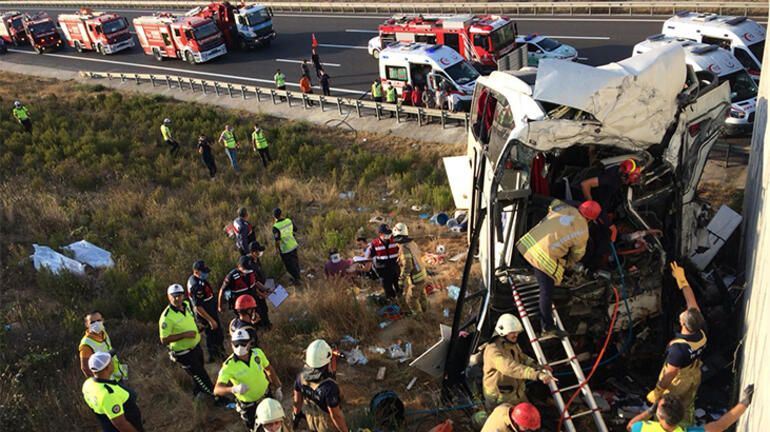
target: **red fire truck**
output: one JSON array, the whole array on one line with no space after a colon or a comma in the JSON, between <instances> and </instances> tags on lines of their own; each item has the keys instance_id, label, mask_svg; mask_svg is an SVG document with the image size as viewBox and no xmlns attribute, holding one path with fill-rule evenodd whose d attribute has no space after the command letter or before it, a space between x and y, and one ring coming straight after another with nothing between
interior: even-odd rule
<instances>
[{"instance_id":1,"label":"red fire truck","mask_svg":"<svg viewBox=\"0 0 770 432\"><path fill-rule=\"evenodd\" d=\"M276 38L276 33L273 28L271 10L264 6L255 4L235 6L226 1L211 2L206 6L197 7L187 12L186 16L198 16L204 18L209 18L213 20L222 33L228 48L233 49L237 47L244 50L261 46L269 46L272 40Z\"/></svg>"},{"instance_id":2,"label":"red fire truck","mask_svg":"<svg viewBox=\"0 0 770 432\"><path fill-rule=\"evenodd\" d=\"M58 19L62 33L70 46L75 47L79 53L85 50L94 50L104 55L118 52L136 46L130 33L127 20L123 17L113 13L95 12L89 9L83 8L78 13L58 15Z\"/></svg>"},{"instance_id":3,"label":"red fire truck","mask_svg":"<svg viewBox=\"0 0 770 432\"><path fill-rule=\"evenodd\" d=\"M36 53L41 54L44 52L59 49L64 45L54 22L44 11L33 16L28 15L24 15L23 24L27 38Z\"/></svg>"},{"instance_id":4,"label":"red fire truck","mask_svg":"<svg viewBox=\"0 0 770 432\"><path fill-rule=\"evenodd\" d=\"M178 17L168 13L154 15L135 18L133 22L141 46L146 54L151 55L160 61L167 57L183 59L191 64L202 63L228 53L220 32L212 20L198 17Z\"/></svg>"},{"instance_id":5,"label":"red fire truck","mask_svg":"<svg viewBox=\"0 0 770 432\"><path fill-rule=\"evenodd\" d=\"M0 37L6 42L18 45L26 43L27 39L23 24L23 17L21 13L17 11L8 11L10 12L5 12L0 15Z\"/></svg>"},{"instance_id":6,"label":"red fire truck","mask_svg":"<svg viewBox=\"0 0 770 432\"><path fill-rule=\"evenodd\" d=\"M416 42L432 44L441 44L451 47L467 60L486 67L496 67L497 60L512 51L515 47L515 39L516 33L514 24L509 17L488 15L482 16L466 15L439 17L418 16L396 16L386 21L379 26L379 41L374 40L370 42L370 51L376 58L381 49L394 42Z\"/></svg>"}]
</instances>

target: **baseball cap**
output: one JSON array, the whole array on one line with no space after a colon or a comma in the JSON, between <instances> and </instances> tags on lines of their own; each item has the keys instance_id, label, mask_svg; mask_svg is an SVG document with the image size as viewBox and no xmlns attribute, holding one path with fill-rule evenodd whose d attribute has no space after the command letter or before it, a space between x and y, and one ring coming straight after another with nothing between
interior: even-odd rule
<instances>
[{"instance_id":1,"label":"baseball cap","mask_svg":"<svg viewBox=\"0 0 770 432\"><path fill-rule=\"evenodd\" d=\"M170 295L184 293L184 288L179 284L171 284L167 289L167 294Z\"/></svg>"},{"instance_id":2,"label":"baseball cap","mask_svg":"<svg viewBox=\"0 0 770 432\"><path fill-rule=\"evenodd\" d=\"M203 260L197 260L193 265L193 270L200 271L205 272L203 273L208 273L210 272L210 268L208 268Z\"/></svg>"},{"instance_id":3,"label":"baseball cap","mask_svg":"<svg viewBox=\"0 0 770 432\"><path fill-rule=\"evenodd\" d=\"M277 217L281 216L282 212L280 208L277 207L273 209L272 214L275 216L273 217Z\"/></svg>"},{"instance_id":4,"label":"baseball cap","mask_svg":"<svg viewBox=\"0 0 770 432\"><path fill-rule=\"evenodd\" d=\"M261 245L259 242L255 241L254 241L249 244L249 248L250 252L260 251L264 251L265 250L265 246Z\"/></svg>"},{"instance_id":5,"label":"baseball cap","mask_svg":"<svg viewBox=\"0 0 770 432\"><path fill-rule=\"evenodd\" d=\"M107 367L113 358L109 352L96 352L89 357L88 364L89 369L93 372L97 372L101 371Z\"/></svg>"},{"instance_id":6,"label":"baseball cap","mask_svg":"<svg viewBox=\"0 0 770 432\"><path fill-rule=\"evenodd\" d=\"M392 230L390 230L387 224L381 224L379 227L379 228L378 232L382 234L391 234L392 232Z\"/></svg>"}]
</instances>

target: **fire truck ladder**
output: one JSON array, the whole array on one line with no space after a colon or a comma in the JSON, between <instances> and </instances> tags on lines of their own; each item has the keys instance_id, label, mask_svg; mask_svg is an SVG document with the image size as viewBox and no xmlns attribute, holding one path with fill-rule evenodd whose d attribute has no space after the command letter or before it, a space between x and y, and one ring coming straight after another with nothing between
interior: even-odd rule
<instances>
[{"instance_id":1,"label":"fire truck ladder","mask_svg":"<svg viewBox=\"0 0 770 432\"><path fill-rule=\"evenodd\" d=\"M509 274L508 281L512 289L515 303L522 323L525 329L539 364L553 367L567 363L570 365L577 379L577 384L562 388L553 380L549 383L549 388L560 411L564 417L563 423L569 432L577 432L572 420L592 413L598 432L608 432L599 408L588 384L583 385L580 390L584 400L589 409L572 415L564 410L565 406L563 395L569 396L571 392L578 388L586 378L568 337L560 340L567 357L560 360L549 362L542 348L541 343L550 339L558 339L554 336L538 337L529 318L531 316L539 316L539 288L537 283L524 283L517 286ZM565 330L556 308L552 304L552 312L555 325L560 329Z\"/></svg>"}]
</instances>

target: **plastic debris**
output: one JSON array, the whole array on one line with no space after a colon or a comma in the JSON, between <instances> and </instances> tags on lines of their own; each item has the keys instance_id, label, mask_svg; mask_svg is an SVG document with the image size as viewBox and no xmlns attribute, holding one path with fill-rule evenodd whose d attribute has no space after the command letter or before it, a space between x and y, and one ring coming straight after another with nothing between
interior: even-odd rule
<instances>
[{"instance_id":1,"label":"plastic debris","mask_svg":"<svg viewBox=\"0 0 770 432\"><path fill-rule=\"evenodd\" d=\"M444 260L443 256L437 254L426 252L423 256L423 261L427 264L436 265L440 264L444 262Z\"/></svg>"},{"instance_id":2,"label":"plastic debris","mask_svg":"<svg viewBox=\"0 0 770 432\"><path fill-rule=\"evenodd\" d=\"M349 335L345 335L340 339L340 343L344 345L345 344L356 344L360 342L360 340L354 338Z\"/></svg>"},{"instance_id":3,"label":"plastic debris","mask_svg":"<svg viewBox=\"0 0 770 432\"><path fill-rule=\"evenodd\" d=\"M384 348L375 346L371 346L368 348L370 352L377 354L384 354L388 351Z\"/></svg>"},{"instance_id":4,"label":"plastic debris","mask_svg":"<svg viewBox=\"0 0 770 432\"><path fill-rule=\"evenodd\" d=\"M380 328L383 329L388 326L391 322L392 321L382 321L384 322L380 322L379 325Z\"/></svg>"},{"instance_id":5,"label":"plastic debris","mask_svg":"<svg viewBox=\"0 0 770 432\"><path fill-rule=\"evenodd\" d=\"M455 255L450 258L449 259L450 262L456 262L461 259L467 256L467 251Z\"/></svg>"},{"instance_id":6,"label":"plastic debris","mask_svg":"<svg viewBox=\"0 0 770 432\"><path fill-rule=\"evenodd\" d=\"M377 373L376 378L377 381L381 381L384 379L386 371L386 367L384 366L383 366L379 368Z\"/></svg>"},{"instance_id":7,"label":"plastic debris","mask_svg":"<svg viewBox=\"0 0 770 432\"><path fill-rule=\"evenodd\" d=\"M407 390L411 390L411 389L414 385L416 383L417 377L413 377L407 385L406 388Z\"/></svg>"},{"instance_id":8,"label":"plastic debris","mask_svg":"<svg viewBox=\"0 0 770 432\"><path fill-rule=\"evenodd\" d=\"M412 347L411 343L407 342L405 345L405 353L407 358L411 358L412 356Z\"/></svg>"},{"instance_id":9,"label":"plastic debris","mask_svg":"<svg viewBox=\"0 0 770 432\"><path fill-rule=\"evenodd\" d=\"M61 248L72 252L75 260L95 268L109 268L114 267L114 261L112 260L110 252L84 240L82 240Z\"/></svg>"},{"instance_id":10,"label":"plastic debris","mask_svg":"<svg viewBox=\"0 0 770 432\"><path fill-rule=\"evenodd\" d=\"M421 219L425 219L430 217L431 216L430 213L423 213L419 215L420 220Z\"/></svg>"},{"instance_id":11,"label":"plastic debris","mask_svg":"<svg viewBox=\"0 0 770 432\"><path fill-rule=\"evenodd\" d=\"M440 244L436 246L436 253L440 255L443 255L445 252L446 254L446 247L442 244Z\"/></svg>"},{"instance_id":12,"label":"plastic debris","mask_svg":"<svg viewBox=\"0 0 770 432\"><path fill-rule=\"evenodd\" d=\"M443 284L431 283L432 284L428 284L425 286L426 294L430 295L438 291L445 289L445 287Z\"/></svg>"},{"instance_id":13,"label":"plastic debris","mask_svg":"<svg viewBox=\"0 0 770 432\"><path fill-rule=\"evenodd\" d=\"M35 251L30 257L33 261L35 269L39 270L43 267L48 268L52 273L57 274L64 270L79 275L85 275L85 265L55 251L49 247L33 244Z\"/></svg>"},{"instance_id":14,"label":"plastic debris","mask_svg":"<svg viewBox=\"0 0 770 432\"><path fill-rule=\"evenodd\" d=\"M449 220L449 216L445 213L441 212L434 215L430 220L431 223L435 223L442 226L446 225L448 220Z\"/></svg>"},{"instance_id":15,"label":"plastic debris","mask_svg":"<svg viewBox=\"0 0 770 432\"><path fill-rule=\"evenodd\" d=\"M357 345L355 348L349 351L344 352L346 360L349 365L357 365L355 364L366 365L368 362L368 360Z\"/></svg>"},{"instance_id":16,"label":"plastic debris","mask_svg":"<svg viewBox=\"0 0 770 432\"><path fill-rule=\"evenodd\" d=\"M450 316L450 312L448 308L444 308L443 312L443 316L446 318L448 318Z\"/></svg>"},{"instance_id":17,"label":"plastic debris","mask_svg":"<svg viewBox=\"0 0 770 432\"><path fill-rule=\"evenodd\" d=\"M403 351L399 345L393 344L388 350L388 357L392 359L396 359L406 357L406 353Z\"/></svg>"},{"instance_id":18,"label":"plastic debris","mask_svg":"<svg viewBox=\"0 0 770 432\"><path fill-rule=\"evenodd\" d=\"M460 288L455 285L451 285L447 288L447 292L449 296L449 297L456 301L458 300L460 293Z\"/></svg>"}]
</instances>

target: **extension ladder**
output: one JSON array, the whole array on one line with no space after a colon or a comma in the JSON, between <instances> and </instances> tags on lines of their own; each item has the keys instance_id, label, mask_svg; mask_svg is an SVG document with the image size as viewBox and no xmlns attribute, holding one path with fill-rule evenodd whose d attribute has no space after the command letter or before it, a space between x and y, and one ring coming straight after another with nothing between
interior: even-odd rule
<instances>
[{"instance_id":1,"label":"extension ladder","mask_svg":"<svg viewBox=\"0 0 770 432\"><path fill-rule=\"evenodd\" d=\"M608 432L599 408L587 382L580 390L585 402L589 409L574 415L564 411L565 403L563 397L564 393L569 397L571 392L578 388L585 379L585 376L568 337L560 340L567 358L551 362L548 361L541 346L541 342L550 339L556 339L556 336L538 337L529 318L531 316L539 316L539 287L537 283L520 284L517 288L509 274L508 281L511 287L518 312L539 364L553 367L564 364L569 363L578 381L575 385L559 388L556 381L552 379L548 386L564 419L563 423L568 432L577 432L572 420L592 413L598 432ZM555 306L552 305L552 312L555 324L559 329L565 330Z\"/></svg>"}]
</instances>

